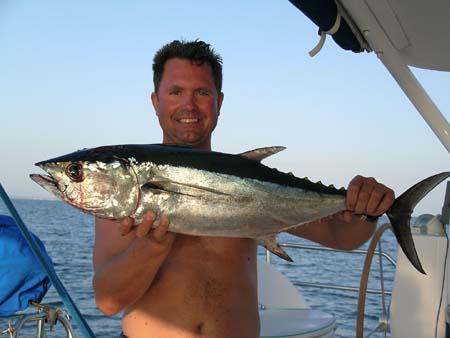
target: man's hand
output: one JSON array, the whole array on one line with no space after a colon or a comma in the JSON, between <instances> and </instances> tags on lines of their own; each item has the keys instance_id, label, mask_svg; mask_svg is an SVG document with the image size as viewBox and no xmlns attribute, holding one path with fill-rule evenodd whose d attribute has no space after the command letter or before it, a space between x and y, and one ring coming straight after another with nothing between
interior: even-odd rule
<instances>
[{"instance_id":1,"label":"man's hand","mask_svg":"<svg viewBox=\"0 0 450 338\"><path fill-rule=\"evenodd\" d=\"M147 242L143 245L153 245L155 251L161 251L157 253L167 254L170 250L172 244L176 235L168 230L170 222L166 216L162 215L159 220L159 224L156 224L157 215L153 212L150 211L145 214L141 223L134 225L134 219L131 217L124 218L120 223L119 232L120 230L122 236L126 236L134 232L135 236L145 242Z\"/></svg>"},{"instance_id":2,"label":"man's hand","mask_svg":"<svg viewBox=\"0 0 450 338\"><path fill-rule=\"evenodd\" d=\"M352 221L352 213L373 216L380 216L389 209L395 200L395 196L393 190L378 182L373 177L366 178L359 175L351 180L347 189L346 203L347 211L343 212L344 220L348 221Z\"/></svg>"},{"instance_id":3,"label":"man's hand","mask_svg":"<svg viewBox=\"0 0 450 338\"><path fill-rule=\"evenodd\" d=\"M130 217L124 218L119 225L114 221L102 219L96 219L96 237L93 262L95 272L93 282L95 293L96 303L99 309L108 316L112 316L125 309L142 297L149 288L161 266L169 254L175 238L175 233L168 231L169 220L166 216L161 216L158 223L156 213L148 212L142 222L134 226L134 219ZM110 231L114 225L116 231Z\"/></svg>"}]
</instances>

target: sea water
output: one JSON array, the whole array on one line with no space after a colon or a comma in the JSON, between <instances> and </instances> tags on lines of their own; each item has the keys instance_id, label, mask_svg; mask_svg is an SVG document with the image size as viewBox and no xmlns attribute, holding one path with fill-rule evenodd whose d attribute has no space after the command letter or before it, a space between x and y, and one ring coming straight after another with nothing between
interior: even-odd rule
<instances>
[{"instance_id":1,"label":"sea water","mask_svg":"<svg viewBox=\"0 0 450 338\"><path fill-rule=\"evenodd\" d=\"M99 338L117 337L121 329L120 316L106 317L96 308L92 285L93 270L92 265L92 255L94 243L94 218L60 201L17 199L13 201L27 227L41 239L54 263L57 274L94 333ZM284 261L272 255L271 263L292 281L306 282L354 287L359 287L360 278L365 255L361 255L338 252L325 252L314 250L298 250L286 248L294 263ZM345 291L312 287L298 286L310 307L334 314L337 322L336 337L355 337L355 330L357 311L358 293L354 291ZM379 318L383 311L381 297L377 294L368 294L366 302L365 333L377 327ZM382 239L382 249L395 259L397 248L396 242L391 232L387 230ZM378 260L375 256L369 281L369 289L380 289L380 277L378 269ZM391 291L395 269L384 261L384 277L386 290ZM64 307L55 289L51 288L42 303L55 304ZM289 235L282 234L278 237L278 241L311 245L311 242ZM65 336L64 330L57 324L52 332L47 334L48 338ZM8 327L8 318L0 318L0 333ZM24 337L35 337L35 329L28 328ZM4 204L0 201L0 214L9 214ZM72 321L76 337L83 337L73 321ZM260 247L258 255L265 260L265 250ZM384 337L381 332L372 337ZM379 224L387 220L381 218ZM386 307L390 298L386 297Z\"/></svg>"}]
</instances>

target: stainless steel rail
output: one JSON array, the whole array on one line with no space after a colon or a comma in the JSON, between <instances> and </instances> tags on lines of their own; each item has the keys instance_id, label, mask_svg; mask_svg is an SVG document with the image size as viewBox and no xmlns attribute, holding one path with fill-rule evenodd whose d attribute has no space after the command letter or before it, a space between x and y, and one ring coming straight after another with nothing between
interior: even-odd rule
<instances>
[{"instance_id":1,"label":"stainless steel rail","mask_svg":"<svg viewBox=\"0 0 450 338\"><path fill-rule=\"evenodd\" d=\"M357 249L350 251L339 250L321 246L317 245L308 245L286 242L284 243L280 243L281 246L285 247L303 249L326 251L328 251L339 252L351 254L367 254L367 250L359 249ZM396 267L396 261L388 254L381 250L381 256L385 258L389 261L392 266ZM378 250L377 250L373 253L376 255L380 255L380 251Z\"/></svg>"},{"instance_id":2,"label":"stainless steel rail","mask_svg":"<svg viewBox=\"0 0 450 338\"><path fill-rule=\"evenodd\" d=\"M359 288L358 287L354 287L341 285L325 284L306 282L294 280L291 280L292 284L297 285L295 286L311 287L329 289L331 289L343 291L350 291L359 292ZM392 291L384 291L384 292L380 289L369 289L369 288L365 291L368 293L375 294L379 294L392 295Z\"/></svg>"},{"instance_id":3,"label":"stainless steel rail","mask_svg":"<svg viewBox=\"0 0 450 338\"><path fill-rule=\"evenodd\" d=\"M348 254L367 254L367 250L362 249L358 249L350 251L339 250L321 246L317 245L313 245L301 244L289 242L280 242L280 246L289 248L307 250L313 250L334 252L338 252ZM348 286L346 285L326 284L310 282L295 280L291 280L292 283L297 286L310 287L326 289L332 289L336 290L345 291L359 292L359 287ZM393 267L396 267L396 261L388 254L383 251L376 250L374 254L386 259ZM366 292L373 294L380 294L391 295L393 292L379 289L367 289ZM266 250L266 260L269 265L271 261L270 256L270 252Z\"/></svg>"},{"instance_id":4,"label":"stainless steel rail","mask_svg":"<svg viewBox=\"0 0 450 338\"><path fill-rule=\"evenodd\" d=\"M64 311L45 305L32 302L32 305L38 308L38 312L17 315L13 316L18 318L12 326L11 321L8 328L0 332L0 336L5 335L9 335L10 338L18 338L23 337L22 331L25 324L36 322L36 338L46 338L45 330L45 326L48 326L49 330L51 331L56 323L60 323L65 331L67 338L74 338L72 327L71 327L68 314Z\"/></svg>"}]
</instances>

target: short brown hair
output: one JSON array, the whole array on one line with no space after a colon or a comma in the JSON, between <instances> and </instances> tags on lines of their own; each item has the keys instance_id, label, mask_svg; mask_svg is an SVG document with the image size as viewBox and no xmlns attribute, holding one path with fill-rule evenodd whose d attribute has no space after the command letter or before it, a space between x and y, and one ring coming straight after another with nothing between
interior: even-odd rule
<instances>
[{"instance_id":1,"label":"short brown hair","mask_svg":"<svg viewBox=\"0 0 450 338\"><path fill-rule=\"evenodd\" d=\"M161 47L156 53L153 60L153 75L154 89L157 94L162 77L165 63L170 59L175 58L180 58L193 61L199 65L206 63L210 65L212 70L214 80L217 91L220 93L222 88L222 58L211 46L203 41L198 40L190 41L183 41L175 40Z\"/></svg>"}]
</instances>

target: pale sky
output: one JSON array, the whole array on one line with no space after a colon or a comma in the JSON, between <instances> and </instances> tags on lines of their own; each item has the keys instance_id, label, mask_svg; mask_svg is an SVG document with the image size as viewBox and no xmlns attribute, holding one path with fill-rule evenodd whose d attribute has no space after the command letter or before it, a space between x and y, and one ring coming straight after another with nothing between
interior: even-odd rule
<instances>
[{"instance_id":1,"label":"pale sky","mask_svg":"<svg viewBox=\"0 0 450 338\"><path fill-rule=\"evenodd\" d=\"M306 54L318 43L317 27L288 1L256 0L225 2L201 0L193 2L173 0L163 1L42 1L0 0L0 136L1 148L0 182L12 197L51 198L50 194L29 179L29 173L42 173L33 163L83 148L111 144L138 143L160 143L161 133L150 100L150 94L153 89L151 68L153 55L162 45L175 39L200 39L211 43L224 60L224 101L218 127L213 138L213 148L219 151L237 153L263 146L282 145L288 148L264 162L270 166L338 186L345 186L357 174L372 176L394 189L398 195L420 179L450 169L450 156L373 53L356 54L342 50L329 38L321 52L313 59ZM413 70L448 120L450 114L450 74L431 71ZM416 209L415 214L440 213L446 184L440 184Z\"/></svg>"}]
</instances>

